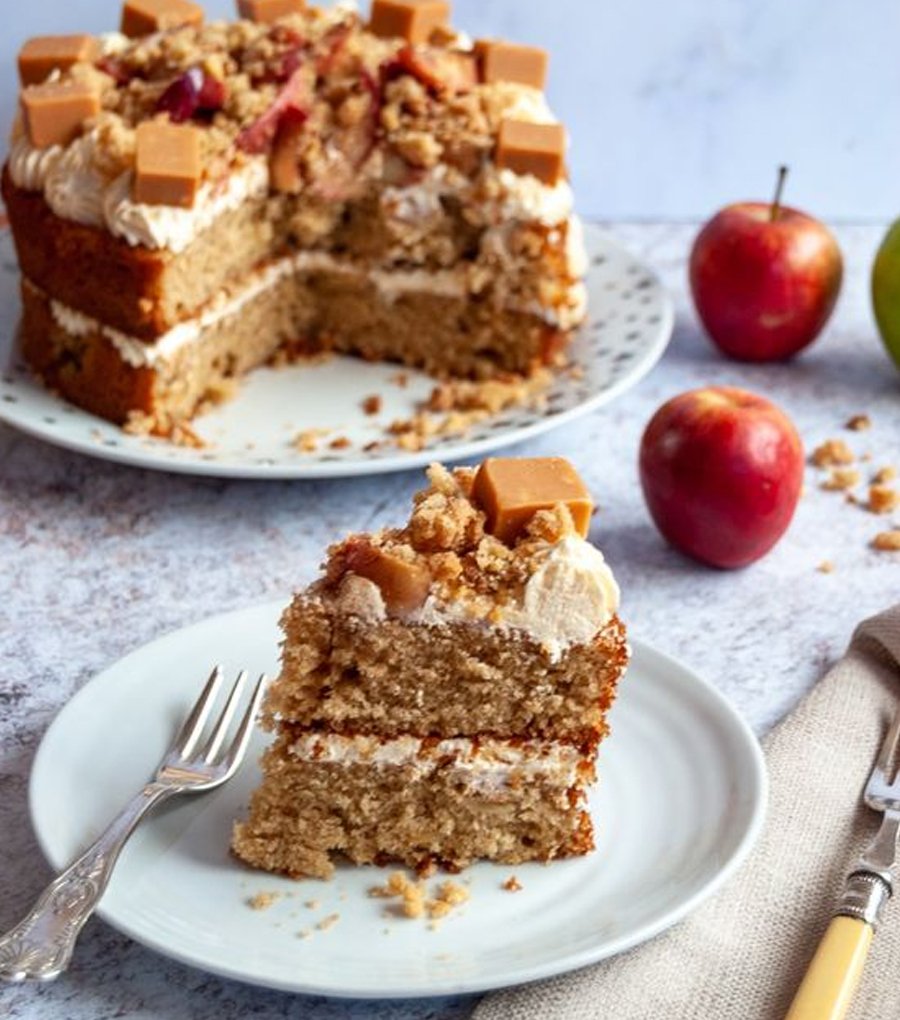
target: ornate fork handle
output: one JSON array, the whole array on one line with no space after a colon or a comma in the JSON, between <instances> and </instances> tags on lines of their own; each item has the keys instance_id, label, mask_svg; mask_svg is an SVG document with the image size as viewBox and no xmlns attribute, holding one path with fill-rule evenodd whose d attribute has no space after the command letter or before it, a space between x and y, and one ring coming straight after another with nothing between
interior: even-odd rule
<instances>
[{"instance_id":1,"label":"ornate fork handle","mask_svg":"<svg viewBox=\"0 0 900 1020\"><path fill-rule=\"evenodd\" d=\"M67 967L79 932L96 907L104 892L120 852L138 824L150 809L180 789L176 786L152 782L133 798L95 843L45 889L28 915L11 930L0 938L0 979L15 982L31 979L53 980Z\"/></svg>"}]
</instances>

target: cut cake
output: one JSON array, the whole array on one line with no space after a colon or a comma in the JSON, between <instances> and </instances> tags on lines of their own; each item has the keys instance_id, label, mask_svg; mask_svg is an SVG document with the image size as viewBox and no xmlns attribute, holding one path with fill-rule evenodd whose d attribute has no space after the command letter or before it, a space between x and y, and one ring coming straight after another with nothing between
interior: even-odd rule
<instances>
[{"instance_id":1,"label":"cut cake","mask_svg":"<svg viewBox=\"0 0 900 1020\"><path fill-rule=\"evenodd\" d=\"M584 854L595 845L584 796L594 778L597 747L607 732L606 716L628 658L624 626L617 616L618 589L601 553L585 539L592 501L569 462L553 459L489 459L477 471L433 466L406 527L350 536L330 549L323 576L295 597L283 617L282 671L268 695L264 722L276 735L263 759L263 782L252 798L248 819L236 824L232 846L237 855L253 866L291 875L329 876L337 853L358 864L397 861L420 869L436 863L455 870L480 857L509 864Z\"/></svg>"},{"instance_id":2,"label":"cut cake","mask_svg":"<svg viewBox=\"0 0 900 1020\"><path fill-rule=\"evenodd\" d=\"M21 105L1 183L23 274L23 355L46 383L83 408L136 430L166 434L232 389L231 380L274 357L331 350L416 366L443 377L480 379L524 375L556 362L585 313L584 248L563 161L565 137L542 95L547 57L541 50L494 40L473 41L450 28L448 4L434 0L375 0L368 19L344 2L326 10L295 0L240 0L238 21L205 23L202 9L187 0L127 0L119 31L102 36L53 36L30 40L20 52Z\"/></svg>"}]
</instances>

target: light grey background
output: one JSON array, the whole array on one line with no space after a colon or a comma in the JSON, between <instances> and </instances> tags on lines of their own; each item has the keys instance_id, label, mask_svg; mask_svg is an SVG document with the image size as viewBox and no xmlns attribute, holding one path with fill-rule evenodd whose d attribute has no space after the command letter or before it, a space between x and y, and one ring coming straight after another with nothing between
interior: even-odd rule
<instances>
[{"instance_id":1,"label":"light grey background","mask_svg":"<svg viewBox=\"0 0 900 1020\"><path fill-rule=\"evenodd\" d=\"M571 166L580 208L586 215L611 219L676 219L704 217L721 204L742 198L768 197L777 162L789 162L794 172L787 198L825 218L888 220L900 211L900 4L895 0L454 0L455 22L473 35L497 35L543 45L552 52L550 100L573 134ZM14 54L29 34L116 28L119 0L3 0L4 31L0 35L0 121L8 124L15 102ZM210 17L233 12L234 0L203 0Z\"/></svg>"}]
</instances>

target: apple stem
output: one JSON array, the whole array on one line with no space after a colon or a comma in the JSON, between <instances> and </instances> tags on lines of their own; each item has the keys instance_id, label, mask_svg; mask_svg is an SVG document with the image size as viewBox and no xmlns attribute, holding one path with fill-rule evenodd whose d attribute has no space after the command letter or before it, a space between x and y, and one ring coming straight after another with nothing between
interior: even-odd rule
<instances>
[{"instance_id":1,"label":"apple stem","mask_svg":"<svg viewBox=\"0 0 900 1020\"><path fill-rule=\"evenodd\" d=\"M778 171L778 175L775 193L770 209L770 221L774 222L778 219L781 209L781 202L784 188L789 169L786 165L780 165Z\"/></svg>"}]
</instances>

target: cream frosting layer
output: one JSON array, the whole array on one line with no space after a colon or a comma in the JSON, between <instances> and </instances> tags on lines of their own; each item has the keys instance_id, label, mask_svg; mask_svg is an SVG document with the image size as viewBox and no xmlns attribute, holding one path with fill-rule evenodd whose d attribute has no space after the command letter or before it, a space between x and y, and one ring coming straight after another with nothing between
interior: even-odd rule
<instances>
[{"instance_id":1,"label":"cream frosting layer","mask_svg":"<svg viewBox=\"0 0 900 1020\"><path fill-rule=\"evenodd\" d=\"M457 623L525 634L539 645L551 661L558 661L571 647L590 642L619 609L620 592L612 572L600 551L581 536L573 535L554 543L546 543L538 558L537 565L518 599L497 607L490 621L473 615L470 606L463 600L448 601L432 591L421 608L403 618L408 623L438 627ZM347 575L337 595L342 611L372 622L383 621L388 614L381 592L373 582L354 575Z\"/></svg>"},{"instance_id":2,"label":"cream frosting layer","mask_svg":"<svg viewBox=\"0 0 900 1020\"><path fill-rule=\"evenodd\" d=\"M424 739L409 735L388 739L364 735L344 735L332 733L306 733L290 746L289 755L299 761L311 761L342 765L364 765L375 769L404 768L415 778L427 776L439 770L452 772L454 779L483 790L506 788L512 779L540 778L551 781L565 791L579 783L579 766L586 761L577 748L561 742L528 740L512 742L491 738L473 740L468 738Z\"/></svg>"},{"instance_id":3,"label":"cream frosting layer","mask_svg":"<svg viewBox=\"0 0 900 1020\"><path fill-rule=\"evenodd\" d=\"M23 135L13 143L9 157L9 171L14 184L23 189L42 192L52 211L61 218L85 225L104 228L130 245L179 253L187 249L199 233L211 226L220 216L249 200L265 196L269 189L269 172L265 157L250 159L221 182L204 184L200 189L194 206L189 209L133 202L131 198L133 175L130 170L111 179L100 172L96 165L95 155L98 142L95 132L89 132L66 147L34 148Z\"/></svg>"},{"instance_id":4,"label":"cream frosting layer","mask_svg":"<svg viewBox=\"0 0 900 1020\"><path fill-rule=\"evenodd\" d=\"M151 343L113 328L54 299L50 301L51 312L58 325L72 336L102 335L112 343L124 361L134 367L152 367L169 360L183 347L200 340L205 330L238 313L248 303L290 275L321 270L363 276L372 282L385 300L394 300L404 293L417 292L462 298L469 292L465 267L434 272L423 270L363 270L325 252L306 251L278 260L252 274L242 288L236 291L221 292L198 316L180 323ZM529 311L562 328L572 328L581 320L570 321L573 306L560 306L554 319L554 309L510 299L504 306L511 310ZM576 283L570 288L575 300L583 285Z\"/></svg>"}]
</instances>

